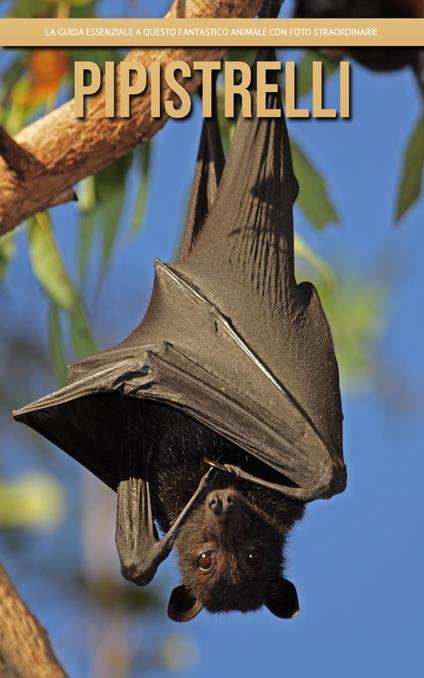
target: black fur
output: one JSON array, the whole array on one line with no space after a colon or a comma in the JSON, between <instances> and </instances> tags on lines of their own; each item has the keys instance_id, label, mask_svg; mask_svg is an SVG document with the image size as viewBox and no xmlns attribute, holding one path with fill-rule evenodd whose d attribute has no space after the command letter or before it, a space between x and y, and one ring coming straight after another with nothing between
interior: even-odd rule
<instances>
[{"instance_id":1,"label":"black fur","mask_svg":"<svg viewBox=\"0 0 424 678\"><path fill-rule=\"evenodd\" d=\"M166 532L194 493L201 478L209 468L204 459L235 464L263 478L275 480L277 474L236 445L172 407L156 403L144 403L143 419L154 448L151 476L154 515L162 530ZM238 489L248 501L254 504L267 514L270 520L282 528L303 516L304 504L283 497L279 492L236 478L227 473L217 470L210 489L224 488L229 486Z\"/></svg>"},{"instance_id":2,"label":"black fur","mask_svg":"<svg viewBox=\"0 0 424 678\"><path fill-rule=\"evenodd\" d=\"M245 611L259 608L264 602L271 585L280 575L284 565L283 550L287 535L294 523L303 516L304 505L286 498L278 492L235 477L223 471L216 470L207 493L220 489L234 489L240 498L238 514L229 531L218 521L208 519L207 498L201 499L181 529L176 541L180 567L185 585L202 605L211 612L233 610ZM272 477L272 471L232 443L179 411L163 404L145 403L143 415L143 426L153 444L153 455L150 476L154 517L164 532L168 530L195 491L201 478L209 468L204 459L236 464L253 474L268 478ZM214 575L206 576L198 570L197 559L211 539L216 550L218 566ZM260 548L265 555L263 565L255 570L247 566L242 554L245 544Z\"/></svg>"}]
</instances>

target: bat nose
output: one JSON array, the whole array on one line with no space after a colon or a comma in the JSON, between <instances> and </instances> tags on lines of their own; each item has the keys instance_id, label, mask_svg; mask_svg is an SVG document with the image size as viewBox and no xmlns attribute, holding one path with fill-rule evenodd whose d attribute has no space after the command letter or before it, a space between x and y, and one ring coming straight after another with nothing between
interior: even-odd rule
<instances>
[{"instance_id":1,"label":"bat nose","mask_svg":"<svg viewBox=\"0 0 424 678\"><path fill-rule=\"evenodd\" d=\"M233 509L235 501L235 495L234 491L228 490L218 490L211 493L208 498L208 505L210 509L214 514L214 515L219 516L230 513Z\"/></svg>"}]
</instances>

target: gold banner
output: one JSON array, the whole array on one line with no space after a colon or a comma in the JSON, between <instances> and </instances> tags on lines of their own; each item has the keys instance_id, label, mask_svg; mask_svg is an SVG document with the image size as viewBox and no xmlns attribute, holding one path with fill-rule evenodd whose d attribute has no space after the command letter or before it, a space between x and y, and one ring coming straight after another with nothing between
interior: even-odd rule
<instances>
[{"instance_id":1,"label":"gold banner","mask_svg":"<svg viewBox=\"0 0 424 678\"><path fill-rule=\"evenodd\" d=\"M0 46L8 47L111 46L145 47L192 46L255 46L266 45L280 47L307 47L332 46L355 47L359 46L378 47L424 46L424 19L323 19L319 20L305 19L85 19L6 19L0 19Z\"/></svg>"}]
</instances>

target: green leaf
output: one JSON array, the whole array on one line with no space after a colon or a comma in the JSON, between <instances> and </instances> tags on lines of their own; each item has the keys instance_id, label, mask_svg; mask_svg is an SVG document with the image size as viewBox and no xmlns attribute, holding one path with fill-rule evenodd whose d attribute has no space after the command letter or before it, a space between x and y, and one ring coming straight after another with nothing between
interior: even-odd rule
<instances>
[{"instance_id":1,"label":"green leaf","mask_svg":"<svg viewBox=\"0 0 424 678\"><path fill-rule=\"evenodd\" d=\"M77 305L70 314L70 330L72 345L77 357L82 358L97 352L97 346L83 308L79 305Z\"/></svg>"},{"instance_id":2,"label":"green leaf","mask_svg":"<svg viewBox=\"0 0 424 678\"><path fill-rule=\"evenodd\" d=\"M29 254L33 270L41 285L51 299L62 309L69 311L76 305L76 295L73 286L69 278L53 235L53 231L48 214L44 212L38 214L29 220Z\"/></svg>"},{"instance_id":3,"label":"green leaf","mask_svg":"<svg viewBox=\"0 0 424 678\"><path fill-rule=\"evenodd\" d=\"M135 235L140 229L142 225L148 195L151 154L151 143L147 142L140 146L136 157L138 160L140 175L140 186L138 192L132 220L130 228L130 235Z\"/></svg>"},{"instance_id":4,"label":"green leaf","mask_svg":"<svg viewBox=\"0 0 424 678\"><path fill-rule=\"evenodd\" d=\"M187 672L195 664L197 657L196 647L190 638L179 633L173 633L162 640L158 650L159 666L163 666L167 669L174 672Z\"/></svg>"},{"instance_id":5,"label":"green leaf","mask_svg":"<svg viewBox=\"0 0 424 678\"><path fill-rule=\"evenodd\" d=\"M97 0L93 0L89 1L81 0L81 2L78 0L71 0L70 18L80 18L84 19L91 18L96 18L97 14ZM92 49L92 54L97 50ZM90 60L91 56L87 59ZM72 53L73 49L70 50Z\"/></svg>"},{"instance_id":6,"label":"green leaf","mask_svg":"<svg viewBox=\"0 0 424 678\"><path fill-rule=\"evenodd\" d=\"M49 312L49 344L53 363L53 367L59 384L62 387L66 380L66 364L65 355L63 347L63 337L58 306L53 302L51 302Z\"/></svg>"},{"instance_id":7,"label":"green leaf","mask_svg":"<svg viewBox=\"0 0 424 678\"><path fill-rule=\"evenodd\" d=\"M96 201L95 180L94 176L90 176L81 181L78 199L78 203L80 210L79 237L78 238L78 268L80 279L83 279L86 273L94 237L97 217L96 210Z\"/></svg>"},{"instance_id":8,"label":"green leaf","mask_svg":"<svg viewBox=\"0 0 424 678\"><path fill-rule=\"evenodd\" d=\"M51 224L47 213L42 213L30 220L30 256L34 273L51 300L58 306L69 313L71 339L74 351L80 357L95 353L97 349L96 344L78 294L69 277L54 239ZM57 326L50 329L57 332Z\"/></svg>"},{"instance_id":9,"label":"green leaf","mask_svg":"<svg viewBox=\"0 0 424 678\"><path fill-rule=\"evenodd\" d=\"M235 128L234 119L225 116L225 90L224 86L218 86L217 91L217 106L220 130L225 154L228 153Z\"/></svg>"},{"instance_id":10,"label":"green leaf","mask_svg":"<svg viewBox=\"0 0 424 678\"><path fill-rule=\"evenodd\" d=\"M311 249L303 239L296 235L294 236L294 247L296 255L305 259L321 276L326 283L331 287L336 285L336 277L333 271L329 265Z\"/></svg>"},{"instance_id":11,"label":"green leaf","mask_svg":"<svg viewBox=\"0 0 424 678\"><path fill-rule=\"evenodd\" d=\"M299 182L300 190L297 202L305 215L316 229L321 229L331 222L338 222L338 216L328 194L325 181L309 160L300 147L296 144L292 138L290 143L291 147L295 174Z\"/></svg>"},{"instance_id":12,"label":"green leaf","mask_svg":"<svg viewBox=\"0 0 424 678\"><path fill-rule=\"evenodd\" d=\"M252 65L256 58L258 52L257 48L235 47L230 47L225 51L224 56L224 61L239 61L247 63L248 65Z\"/></svg>"},{"instance_id":13,"label":"green leaf","mask_svg":"<svg viewBox=\"0 0 424 678\"><path fill-rule=\"evenodd\" d=\"M105 61L114 61L116 64L123 60L123 54L118 49L112 48L75 47L72 47L69 51L70 58L74 61L92 61L102 68L104 67ZM75 16L77 12L72 11L71 16Z\"/></svg>"},{"instance_id":14,"label":"green leaf","mask_svg":"<svg viewBox=\"0 0 424 678\"><path fill-rule=\"evenodd\" d=\"M396 221L399 221L407 211L419 197L421 191L422 177L424 166L424 115L415 127L407 145L404 158L403 171L398 191L396 211Z\"/></svg>"},{"instance_id":15,"label":"green leaf","mask_svg":"<svg viewBox=\"0 0 424 678\"><path fill-rule=\"evenodd\" d=\"M128 172L133 160L133 154L129 153L117 160L94 176L88 177L81 182L81 188L79 197L80 217L78 253L78 268L81 279L85 276L97 225L102 239L102 254L99 287L105 275L114 249L126 196L126 180ZM144 203L138 209L138 214L142 214Z\"/></svg>"},{"instance_id":16,"label":"green leaf","mask_svg":"<svg viewBox=\"0 0 424 678\"><path fill-rule=\"evenodd\" d=\"M83 279L87 271L87 270L96 228L96 216L95 209L87 212L81 212L80 217L78 245L78 270L81 281Z\"/></svg>"},{"instance_id":17,"label":"green leaf","mask_svg":"<svg viewBox=\"0 0 424 678\"><path fill-rule=\"evenodd\" d=\"M83 7L89 5L93 5L96 3L92 1L94 0L68 0L69 4L72 6L79 7Z\"/></svg>"},{"instance_id":18,"label":"green leaf","mask_svg":"<svg viewBox=\"0 0 424 678\"><path fill-rule=\"evenodd\" d=\"M11 259L14 255L16 250L14 233L10 232L0 237L0 281L3 280L7 270L8 265Z\"/></svg>"},{"instance_id":19,"label":"green leaf","mask_svg":"<svg viewBox=\"0 0 424 678\"><path fill-rule=\"evenodd\" d=\"M115 578L102 574L95 578L89 577L86 573L81 571L74 579L73 583L79 592L83 590L85 596L93 603L104 611L110 611L114 609L123 610L128 614L141 614L150 612L163 608L163 601L153 587L129 587Z\"/></svg>"},{"instance_id":20,"label":"green leaf","mask_svg":"<svg viewBox=\"0 0 424 678\"><path fill-rule=\"evenodd\" d=\"M63 519L65 502L62 488L50 475L38 473L29 473L12 482L0 482L0 525L7 528L28 527L37 527L52 528L57 526Z\"/></svg>"},{"instance_id":21,"label":"green leaf","mask_svg":"<svg viewBox=\"0 0 424 678\"><path fill-rule=\"evenodd\" d=\"M49 0L40 0L36 3L31 0L15 0L8 13L8 16L19 18L30 18L34 16L40 16L47 17L52 15L48 10L49 6Z\"/></svg>"},{"instance_id":22,"label":"green leaf","mask_svg":"<svg viewBox=\"0 0 424 678\"><path fill-rule=\"evenodd\" d=\"M23 52L15 59L12 62L0 75L0 100L2 104L4 104L11 91L14 86L22 76L27 64L28 58L28 53Z\"/></svg>"},{"instance_id":23,"label":"green leaf","mask_svg":"<svg viewBox=\"0 0 424 678\"><path fill-rule=\"evenodd\" d=\"M296 94L299 99L312 91L312 65L314 61L321 61L323 64L323 70L324 78L327 78L339 69L339 60L326 58L322 53L315 50L308 49L303 52L301 60L296 64Z\"/></svg>"},{"instance_id":24,"label":"green leaf","mask_svg":"<svg viewBox=\"0 0 424 678\"><path fill-rule=\"evenodd\" d=\"M23 127L26 116L30 111L31 107L25 108L24 101L29 85L28 76L23 74L14 85L10 93L10 103L8 108L2 116L2 123L10 136L14 136Z\"/></svg>"},{"instance_id":25,"label":"green leaf","mask_svg":"<svg viewBox=\"0 0 424 678\"><path fill-rule=\"evenodd\" d=\"M379 281L340 281L344 278L339 278L339 284L330 287L322 279L316 281L316 286L331 328L337 357L342 378L346 388L355 389L369 383L375 376L375 367L377 363L376 348L376 342L382 331L385 323L385 307L384 300L386 295Z\"/></svg>"},{"instance_id":26,"label":"green leaf","mask_svg":"<svg viewBox=\"0 0 424 678\"><path fill-rule=\"evenodd\" d=\"M132 162L133 157L133 153L128 153L111 164L98 173L95 177L96 189L99 214L99 219L101 226L101 232L103 244L102 254L101 278L105 275L108 267L118 231L120 219L125 202L125 187L127 174Z\"/></svg>"}]
</instances>

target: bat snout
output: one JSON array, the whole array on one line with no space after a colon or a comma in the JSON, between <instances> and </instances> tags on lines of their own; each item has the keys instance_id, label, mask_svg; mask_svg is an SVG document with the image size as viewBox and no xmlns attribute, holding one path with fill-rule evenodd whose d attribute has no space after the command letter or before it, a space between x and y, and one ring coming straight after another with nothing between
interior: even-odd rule
<instances>
[{"instance_id":1,"label":"bat snout","mask_svg":"<svg viewBox=\"0 0 424 678\"><path fill-rule=\"evenodd\" d=\"M237 493L233 490L215 490L209 494L206 501L208 509L218 518L224 518L232 513L237 502Z\"/></svg>"}]
</instances>

